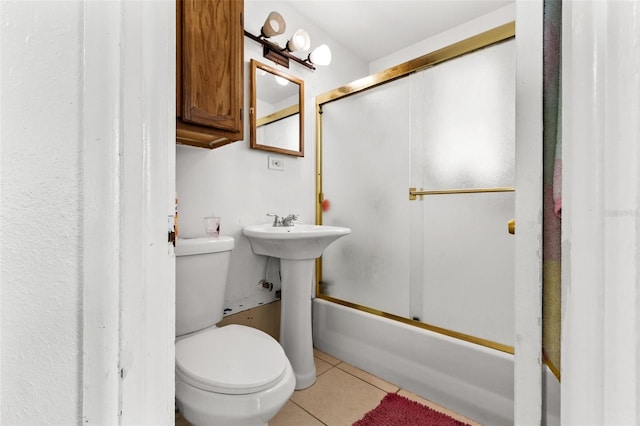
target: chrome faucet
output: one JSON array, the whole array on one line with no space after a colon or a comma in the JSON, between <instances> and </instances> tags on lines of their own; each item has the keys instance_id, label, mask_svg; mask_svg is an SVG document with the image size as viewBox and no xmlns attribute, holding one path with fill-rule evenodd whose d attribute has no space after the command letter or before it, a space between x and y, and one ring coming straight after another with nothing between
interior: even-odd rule
<instances>
[{"instance_id":1,"label":"chrome faucet","mask_svg":"<svg viewBox=\"0 0 640 426\"><path fill-rule=\"evenodd\" d=\"M289 227L294 226L294 221L298 219L299 215L295 214L291 214L286 217L282 218L275 214L267 214L267 216L272 216L274 217L274 221L272 225L274 227Z\"/></svg>"}]
</instances>

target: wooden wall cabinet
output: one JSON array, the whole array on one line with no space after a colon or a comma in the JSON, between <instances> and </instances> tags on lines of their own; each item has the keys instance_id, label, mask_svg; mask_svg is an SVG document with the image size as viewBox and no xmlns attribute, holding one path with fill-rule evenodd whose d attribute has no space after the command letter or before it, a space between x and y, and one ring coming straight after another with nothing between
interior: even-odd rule
<instances>
[{"instance_id":1,"label":"wooden wall cabinet","mask_svg":"<svg viewBox=\"0 0 640 426\"><path fill-rule=\"evenodd\" d=\"M243 0L178 0L176 4L177 34L176 43L176 143L208 148L214 148L243 139L244 123L243 117L244 95L244 53Z\"/></svg>"}]
</instances>

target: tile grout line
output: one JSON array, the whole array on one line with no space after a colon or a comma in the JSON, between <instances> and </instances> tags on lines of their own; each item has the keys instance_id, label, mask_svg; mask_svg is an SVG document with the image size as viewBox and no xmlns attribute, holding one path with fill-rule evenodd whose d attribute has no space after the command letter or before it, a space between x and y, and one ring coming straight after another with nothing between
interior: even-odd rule
<instances>
[{"instance_id":1,"label":"tile grout line","mask_svg":"<svg viewBox=\"0 0 640 426\"><path fill-rule=\"evenodd\" d=\"M375 388L386 393L390 393L384 390L373 384L342 369L337 366L344 363L344 361L339 361L336 365L332 364L321 358L316 356L319 359L329 364L331 367L316 376L319 377L336 368L342 372L363 382L366 384ZM290 399L290 403L291 402L300 408L307 413L312 417L320 422L323 426L328 426L327 424L307 410L306 408ZM394 393L396 393L401 389L393 384L391 384L397 388ZM366 412L361 415L365 416Z\"/></svg>"},{"instance_id":2,"label":"tile grout line","mask_svg":"<svg viewBox=\"0 0 640 426\"><path fill-rule=\"evenodd\" d=\"M375 384L371 383L366 380L351 373L338 367L338 365L334 366L336 367L341 371L364 382L365 383L376 388L377 389L382 391L386 393L398 393L398 392L403 389L392 383L386 381L384 382L388 383L396 388L395 392L390 392L375 385ZM354 366L352 367L359 368L355 366ZM364 370L359 369L363 372ZM379 378L381 380L385 380L380 378ZM371 373L366 373L369 374Z\"/></svg>"},{"instance_id":3,"label":"tile grout line","mask_svg":"<svg viewBox=\"0 0 640 426\"><path fill-rule=\"evenodd\" d=\"M289 401L290 402L297 406L309 415L315 419L319 422L324 426L329 426L325 423L320 419L314 415L304 407L301 405L294 401L290 398ZM314 355L314 357L330 365L330 368L329 368L321 373L316 375L316 378L324 374L334 368L337 364L336 365L334 365ZM342 362L341 360L338 364L341 363Z\"/></svg>"},{"instance_id":4,"label":"tile grout line","mask_svg":"<svg viewBox=\"0 0 640 426\"><path fill-rule=\"evenodd\" d=\"M291 400L290 401L290 402L297 406L308 414L315 419L325 426L329 426L325 423L302 406L299 404Z\"/></svg>"},{"instance_id":5,"label":"tile grout line","mask_svg":"<svg viewBox=\"0 0 640 426\"><path fill-rule=\"evenodd\" d=\"M344 361L340 360L335 365L319 357L314 355L318 359L330 365L331 366L316 377L318 377L326 373L335 368L348 375L357 379L385 393L385 395L391 393L399 395L400 390L401 391L411 392L393 383L387 381L378 377ZM384 389L354 374L339 367L342 364L349 365L380 380L396 388L393 392ZM427 404L418 401L414 401L424 406L460 421L463 421L467 423L472 422L477 422L438 404L425 398L422 398L436 406L435 408ZM326 426L325 423L298 404L293 402L306 412Z\"/></svg>"},{"instance_id":6,"label":"tile grout line","mask_svg":"<svg viewBox=\"0 0 640 426\"><path fill-rule=\"evenodd\" d=\"M385 393L385 397L389 392L351 373L340 368L339 365L344 363L344 361L341 361L334 365L322 359L323 358L315 357L329 364L331 367L316 376L318 377L321 376L332 370L337 368L339 371L348 375L363 382L368 385ZM301 405L291 400L290 401L296 405L322 424L323 426L329 426L325 423L306 409ZM397 388L393 393L399 392L401 388L395 385L390 383L393 386ZM367 414L367 412L361 414L363 416Z\"/></svg>"}]
</instances>

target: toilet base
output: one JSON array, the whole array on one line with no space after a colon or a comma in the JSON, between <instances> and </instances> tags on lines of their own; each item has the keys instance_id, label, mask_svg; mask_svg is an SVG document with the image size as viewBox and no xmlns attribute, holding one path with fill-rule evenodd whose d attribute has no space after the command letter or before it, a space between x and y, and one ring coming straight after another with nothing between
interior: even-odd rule
<instances>
[{"instance_id":1,"label":"toilet base","mask_svg":"<svg viewBox=\"0 0 640 426\"><path fill-rule=\"evenodd\" d=\"M228 394L220 394L201 390L184 382L176 374L176 397L178 408L185 419L193 426L211 426L215 425L234 426L265 426L281 409L293 393L295 386L295 377L291 367L288 362L285 374L280 382L273 387L257 393L236 395Z\"/></svg>"}]
</instances>

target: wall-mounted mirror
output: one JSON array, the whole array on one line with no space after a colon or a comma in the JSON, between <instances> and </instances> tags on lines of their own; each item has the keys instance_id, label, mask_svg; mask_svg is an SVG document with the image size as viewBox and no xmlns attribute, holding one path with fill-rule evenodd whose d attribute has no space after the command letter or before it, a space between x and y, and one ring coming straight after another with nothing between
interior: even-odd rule
<instances>
[{"instance_id":1,"label":"wall-mounted mirror","mask_svg":"<svg viewBox=\"0 0 640 426\"><path fill-rule=\"evenodd\" d=\"M304 81L252 59L250 63L250 148L258 149L296 156L304 156L303 129L304 107Z\"/></svg>"}]
</instances>

